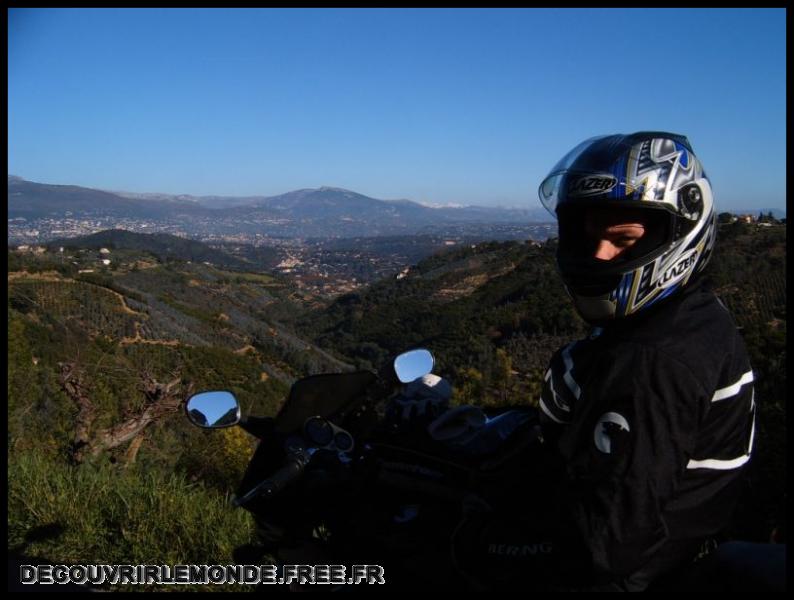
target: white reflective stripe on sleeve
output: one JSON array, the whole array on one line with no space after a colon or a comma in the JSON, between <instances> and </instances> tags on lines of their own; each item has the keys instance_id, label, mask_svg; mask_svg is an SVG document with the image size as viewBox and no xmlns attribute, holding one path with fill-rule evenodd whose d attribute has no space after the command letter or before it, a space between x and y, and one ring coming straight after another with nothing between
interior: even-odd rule
<instances>
[{"instance_id":1,"label":"white reflective stripe on sleeve","mask_svg":"<svg viewBox=\"0 0 794 600\"><path fill-rule=\"evenodd\" d=\"M742 386L755 380L752 370L743 374L737 382L731 385L716 391L712 399L712 402L723 400L729 398L738 394Z\"/></svg>"},{"instance_id":2,"label":"white reflective stripe on sleeve","mask_svg":"<svg viewBox=\"0 0 794 600\"><path fill-rule=\"evenodd\" d=\"M554 382L551 368L547 372L545 379L549 384L549 388L551 392L554 403L557 407L566 412L570 412L570 407L559 397L554 388Z\"/></svg>"},{"instance_id":3,"label":"white reflective stripe on sleeve","mask_svg":"<svg viewBox=\"0 0 794 600\"><path fill-rule=\"evenodd\" d=\"M698 461L690 460L686 468L690 470L695 469L731 470L740 467L750 460L749 454L732 460L725 460L709 459Z\"/></svg>"},{"instance_id":4,"label":"white reflective stripe on sleeve","mask_svg":"<svg viewBox=\"0 0 794 600\"><path fill-rule=\"evenodd\" d=\"M542 411L551 419L557 423L562 424L568 424L568 422L561 420L552 414L546 406L541 398L539 405Z\"/></svg>"},{"instance_id":5,"label":"white reflective stripe on sleeve","mask_svg":"<svg viewBox=\"0 0 794 600\"><path fill-rule=\"evenodd\" d=\"M687 469L702 469L729 470L737 468L745 464L750 458L754 442L755 426L755 413L754 388L751 393L751 428L746 455L730 460L709 459L696 461L697 460L690 460L687 465ZM749 375L752 376L752 371Z\"/></svg>"},{"instance_id":6,"label":"white reflective stripe on sleeve","mask_svg":"<svg viewBox=\"0 0 794 600\"><path fill-rule=\"evenodd\" d=\"M755 423L755 413L754 392L754 388L753 390L751 400L751 404L752 422L749 442L748 445L747 454L750 455L752 451L754 441Z\"/></svg>"},{"instance_id":7,"label":"white reflective stripe on sleeve","mask_svg":"<svg viewBox=\"0 0 794 600\"><path fill-rule=\"evenodd\" d=\"M573 369L573 361L570 355L570 349L577 343L575 342L565 347L562 352L562 355L566 369L563 378L566 384L577 400L580 398L581 391L578 385L572 377L571 372Z\"/></svg>"}]
</instances>

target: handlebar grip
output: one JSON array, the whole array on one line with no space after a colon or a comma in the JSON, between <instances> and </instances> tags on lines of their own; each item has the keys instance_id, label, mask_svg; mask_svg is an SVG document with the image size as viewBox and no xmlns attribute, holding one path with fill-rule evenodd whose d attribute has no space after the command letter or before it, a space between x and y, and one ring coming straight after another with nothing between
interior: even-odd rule
<instances>
[{"instance_id":1,"label":"handlebar grip","mask_svg":"<svg viewBox=\"0 0 794 600\"><path fill-rule=\"evenodd\" d=\"M266 484L259 493L267 497L274 495L290 483L300 477L304 470L305 464L298 459L292 459L283 467L262 483Z\"/></svg>"},{"instance_id":2,"label":"handlebar grip","mask_svg":"<svg viewBox=\"0 0 794 600\"><path fill-rule=\"evenodd\" d=\"M248 502L258 496L263 496L269 498L275 495L290 483L294 481L300 477L311 458L311 454L306 451L299 451L291 454L288 458L285 465L241 497L237 497L233 499L234 506L240 506Z\"/></svg>"}]
</instances>

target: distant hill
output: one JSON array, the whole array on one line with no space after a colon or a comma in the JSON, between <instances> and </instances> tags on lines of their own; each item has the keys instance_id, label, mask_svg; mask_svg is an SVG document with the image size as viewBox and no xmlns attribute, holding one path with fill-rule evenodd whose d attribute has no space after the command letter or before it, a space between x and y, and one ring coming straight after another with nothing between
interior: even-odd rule
<instances>
[{"instance_id":1,"label":"distant hill","mask_svg":"<svg viewBox=\"0 0 794 600\"><path fill-rule=\"evenodd\" d=\"M528 197L526 209L479 206L456 206L432 207L409 200L386 200L373 198L347 189L331 187L301 189L274 196L200 196L101 190L71 185L57 185L32 182L10 174L8 180L8 218L35 218L63 215L68 212L74 217L103 215L119 217L163 219L177 217L186 221L211 219L216 222L244 228L253 220L258 228L272 234L290 236L299 230L302 236L346 237L416 232L423 227L471 223L533 223L555 221L537 202L534 196ZM772 213L776 218L785 217L785 209L764 208L727 211L736 214Z\"/></svg>"},{"instance_id":2,"label":"distant hill","mask_svg":"<svg viewBox=\"0 0 794 600\"><path fill-rule=\"evenodd\" d=\"M371 221L376 225L416 226L445 223L484 222L526 222L552 220L545 211L472 206L433 208L408 200L380 200L346 189L331 187L321 187L316 189L303 189L259 200L250 206L240 206L233 210L242 213L257 208L279 211L297 219L342 218Z\"/></svg>"},{"instance_id":3,"label":"distant hill","mask_svg":"<svg viewBox=\"0 0 794 600\"><path fill-rule=\"evenodd\" d=\"M56 240L49 243L47 247L54 248L60 246L75 248L109 248L146 251L156 256L162 260L177 260L199 262L207 262L228 268L244 268L246 263L221 251L211 248L204 243L167 234L142 234L124 230L112 229L81 237Z\"/></svg>"},{"instance_id":4,"label":"distant hill","mask_svg":"<svg viewBox=\"0 0 794 600\"><path fill-rule=\"evenodd\" d=\"M206 208L215 209L226 208L243 205L251 205L265 198L264 196L236 197L214 196L196 196L185 194L176 195L160 193L148 193L107 190L112 193L125 198L144 200L148 200L183 203L188 202Z\"/></svg>"},{"instance_id":5,"label":"distant hill","mask_svg":"<svg viewBox=\"0 0 794 600\"><path fill-rule=\"evenodd\" d=\"M186 210L200 208L193 203L156 200L147 200L126 198L112 193L90 188L70 185L55 185L32 182L13 176L8 177L8 218L22 217L30 219L52 216L64 216L69 212L75 216L102 215L119 217L162 218L173 214L181 209Z\"/></svg>"},{"instance_id":6,"label":"distant hill","mask_svg":"<svg viewBox=\"0 0 794 600\"><path fill-rule=\"evenodd\" d=\"M473 206L433 208L407 200L379 200L345 189L330 187L298 190L271 197L255 196L240 198L215 196L199 197L178 195L111 192L76 186L35 183L11 176L8 181L8 218L16 219L62 218L68 216L76 219L104 217L178 222L185 230L212 234L257 233L281 237L352 237L428 233L434 228L457 224L524 224L553 221L549 215L537 206L518 209Z\"/></svg>"},{"instance_id":7,"label":"distant hill","mask_svg":"<svg viewBox=\"0 0 794 600\"><path fill-rule=\"evenodd\" d=\"M203 207L213 209L237 208L239 213L251 209L270 209L284 212L296 218L332 216L335 211L344 216L350 216L351 209L369 211L375 207L393 215L396 210L402 217L412 213L431 222L437 221L439 217L454 222L512 222L517 218L534 222L545 222L551 220L549 214L541 207L529 207L525 209L460 205L435 207L404 199L394 200L377 199L343 188L325 186L318 188L310 188L297 190L274 196L201 196L113 191L113 193L126 198L175 202L190 202Z\"/></svg>"}]
</instances>

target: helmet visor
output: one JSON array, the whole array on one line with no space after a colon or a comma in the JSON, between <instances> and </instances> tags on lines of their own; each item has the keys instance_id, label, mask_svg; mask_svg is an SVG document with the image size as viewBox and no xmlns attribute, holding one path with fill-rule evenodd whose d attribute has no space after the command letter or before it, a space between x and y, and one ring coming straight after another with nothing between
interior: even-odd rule
<instances>
[{"instance_id":1,"label":"helmet visor","mask_svg":"<svg viewBox=\"0 0 794 600\"><path fill-rule=\"evenodd\" d=\"M666 210L657 208L636 209L611 203L607 206L589 207L562 205L559 209L559 242L557 254L559 263L563 271L578 279L589 281L606 276L621 274L645 264L669 250L674 239L675 216ZM638 221L642 224L643 234L615 258L607 260L595 258L599 243L603 240L610 240L610 235L606 233L612 224Z\"/></svg>"},{"instance_id":2,"label":"helmet visor","mask_svg":"<svg viewBox=\"0 0 794 600\"><path fill-rule=\"evenodd\" d=\"M572 170L577 172L591 174L589 181L581 183L583 192L592 193L604 193L603 188L609 184L607 179L599 181L591 175L603 172L606 178L610 178L611 160L605 160L613 156L618 146L623 146L624 136L616 136L599 136L587 139L575 147L559 160L541 184L539 191L540 200L544 206L551 214L556 216L556 210L559 203L565 197L563 193L568 190Z\"/></svg>"},{"instance_id":3,"label":"helmet visor","mask_svg":"<svg viewBox=\"0 0 794 600\"><path fill-rule=\"evenodd\" d=\"M543 206L555 217L559 205L570 200L579 203L602 200L606 198L620 199L630 196L634 197L638 192L627 178L627 166L633 149L636 155L639 151L638 143L654 140L671 144L673 149L679 148L691 150L688 141L684 136L661 132L640 132L630 135L617 135L599 136L588 139L578 145L565 155L551 170L539 187L539 196ZM643 159L635 155L632 159L635 165Z\"/></svg>"}]
</instances>

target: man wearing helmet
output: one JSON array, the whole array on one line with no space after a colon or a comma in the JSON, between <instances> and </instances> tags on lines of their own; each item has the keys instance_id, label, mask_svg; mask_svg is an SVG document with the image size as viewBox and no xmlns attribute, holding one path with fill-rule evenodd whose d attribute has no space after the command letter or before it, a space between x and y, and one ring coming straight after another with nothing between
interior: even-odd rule
<instances>
[{"instance_id":1,"label":"man wearing helmet","mask_svg":"<svg viewBox=\"0 0 794 600\"><path fill-rule=\"evenodd\" d=\"M628 135L601 136L584 141L560 160L540 186L541 202L559 220L558 270L580 316L594 326L590 335L559 350L552 358L540 399L544 435L564 465L560 486L562 509L596 579L611 589L641 590L662 575L691 561L704 539L724 529L737 500L739 477L752 451L755 409L752 372L743 342L727 310L699 279L714 246L716 223L710 182L685 136L662 132L641 132Z\"/></svg>"}]
</instances>

